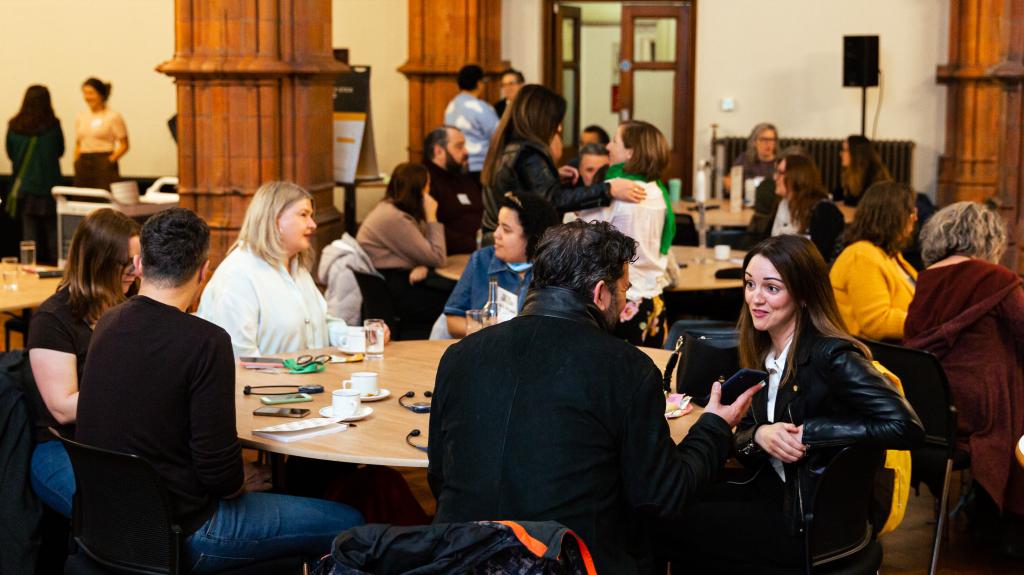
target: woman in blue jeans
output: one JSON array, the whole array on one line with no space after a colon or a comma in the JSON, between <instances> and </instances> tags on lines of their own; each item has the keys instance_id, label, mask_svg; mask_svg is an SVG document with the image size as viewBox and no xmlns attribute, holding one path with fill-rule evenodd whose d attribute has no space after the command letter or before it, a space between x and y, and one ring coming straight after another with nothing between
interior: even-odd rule
<instances>
[{"instance_id":1,"label":"woman in blue jeans","mask_svg":"<svg viewBox=\"0 0 1024 575\"><path fill-rule=\"evenodd\" d=\"M140 253L139 224L117 211L105 208L93 212L79 225L73 237L63 278L56 293L45 301L32 315L27 345L35 387L31 392L37 444L32 456L30 472L32 488L45 504L66 517L70 517L75 484L70 461L63 445L49 434L47 427L52 427L67 437L73 437L79 394L79 384L94 326L103 313L137 291L137 273L131 258Z\"/></svg>"}]
</instances>

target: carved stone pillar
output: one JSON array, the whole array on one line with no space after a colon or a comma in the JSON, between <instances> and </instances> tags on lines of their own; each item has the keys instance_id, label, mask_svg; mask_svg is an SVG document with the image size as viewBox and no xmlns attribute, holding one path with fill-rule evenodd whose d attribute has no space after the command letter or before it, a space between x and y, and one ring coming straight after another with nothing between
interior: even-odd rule
<instances>
[{"instance_id":1,"label":"carved stone pillar","mask_svg":"<svg viewBox=\"0 0 1024 575\"><path fill-rule=\"evenodd\" d=\"M1022 171L1024 167L1024 100L1021 93L1024 80L1024 0L953 0L951 4L949 63L938 68L937 80L948 85L946 149L940 160L938 198L941 205L962 200L982 201L992 198L999 204L1010 230L1010 247L1003 263L1016 270L1024 269L1024 258L1018 236L1023 221L1020 207L1024 198Z\"/></svg>"},{"instance_id":2,"label":"carved stone pillar","mask_svg":"<svg viewBox=\"0 0 1024 575\"><path fill-rule=\"evenodd\" d=\"M175 0L175 51L174 58L157 66L158 71L173 77L177 86L179 171L181 205L195 211L209 223L212 233L211 258L215 266L235 240L250 199L262 183L273 180L290 180L309 190L316 200L317 242L322 246L342 233L340 215L333 206L332 133L333 80L347 68L334 60L331 43L331 0Z\"/></svg>"},{"instance_id":3,"label":"carved stone pillar","mask_svg":"<svg viewBox=\"0 0 1024 575\"><path fill-rule=\"evenodd\" d=\"M445 107L459 91L456 82L457 72L464 65L473 63L482 67L488 80L482 98L490 102L496 101L500 96L499 73L509 65L501 59L501 0L467 0L456 2L448 0L409 0L409 60L398 70L408 78L409 92L409 161L422 161L422 141L429 130L443 123Z\"/></svg>"}]
</instances>

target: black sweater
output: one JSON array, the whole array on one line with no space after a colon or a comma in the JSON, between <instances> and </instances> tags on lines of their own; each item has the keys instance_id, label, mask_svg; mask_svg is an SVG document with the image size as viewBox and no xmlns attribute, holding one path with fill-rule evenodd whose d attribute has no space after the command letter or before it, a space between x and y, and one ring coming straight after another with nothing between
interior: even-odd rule
<instances>
[{"instance_id":1,"label":"black sweater","mask_svg":"<svg viewBox=\"0 0 1024 575\"><path fill-rule=\"evenodd\" d=\"M95 328L87 358L78 405L76 439L86 444L139 455L153 464L172 494L177 520L189 535L213 515L219 499L237 492L243 484L243 468L235 426L234 367L230 337L221 327L146 297L137 296L105 313Z\"/></svg>"}]
</instances>

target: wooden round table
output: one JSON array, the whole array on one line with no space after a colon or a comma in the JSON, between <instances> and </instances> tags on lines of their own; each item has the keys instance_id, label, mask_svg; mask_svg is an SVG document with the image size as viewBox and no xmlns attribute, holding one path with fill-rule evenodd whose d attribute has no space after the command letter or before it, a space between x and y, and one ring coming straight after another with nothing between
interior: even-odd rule
<instances>
[{"instance_id":1,"label":"wooden round table","mask_svg":"<svg viewBox=\"0 0 1024 575\"><path fill-rule=\"evenodd\" d=\"M35 308L42 304L47 298L54 294L62 278L50 278L40 279L36 273L32 273L21 270L17 279L18 287L16 291L0 290L0 312L17 312L22 310ZM37 269L54 269L41 267Z\"/></svg>"},{"instance_id":2,"label":"wooden round table","mask_svg":"<svg viewBox=\"0 0 1024 575\"><path fill-rule=\"evenodd\" d=\"M455 281L459 280L470 258L470 254L458 254L447 256L446 266L435 268L435 272L442 277Z\"/></svg>"},{"instance_id":3,"label":"wooden round table","mask_svg":"<svg viewBox=\"0 0 1024 575\"><path fill-rule=\"evenodd\" d=\"M752 207L744 207L738 212L731 212L729 200L713 199L706 202L705 219L706 224L711 227L717 227L746 228L755 212ZM695 224L698 223L699 213L695 202L689 201L679 201L673 203L673 212L677 214L689 214L694 220ZM840 202L835 204L844 216L844 221L848 224L852 222L856 211L855 207L848 206Z\"/></svg>"},{"instance_id":4,"label":"wooden round table","mask_svg":"<svg viewBox=\"0 0 1024 575\"><path fill-rule=\"evenodd\" d=\"M384 358L348 364L330 364L323 373L306 375L269 374L236 367L236 418L238 436L243 446L275 453L325 460L400 467L427 467L427 454L408 445L405 437L412 429L420 429L421 435L413 441L426 446L430 414L416 414L398 405L398 397L409 391L416 391L416 397L408 401L424 401L423 391L432 390L440 357L453 340L439 341L395 341L386 346ZM330 404L330 395L349 374L358 371L373 371L379 373L379 386L392 392L387 399L364 404L373 408L373 414L345 431L290 443L284 443L253 435L252 429L293 421L284 418L253 415L253 411L261 405L257 389L252 395L243 395L244 385L275 385L322 384L326 392L313 395L314 402L285 405L291 407L308 408L314 411L308 417L318 417L315 411ZM702 411L698 408L686 416L668 422L675 442L680 442ZM658 349L642 348L661 369L666 365L670 352Z\"/></svg>"},{"instance_id":5,"label":"wooden round table","mask_svg":"<svg viewBox=\"0 0 1024 575\"><path fill-rule=\"evenodd\" d=\"M714 259L714 249L710 247L703 249L693 246L673 246L671 250L679 267L679 283L666 291L680 292L707 291L722 289L737 289L742 287L743 283L742 279L717 279L714 274L720 269L740 267L746 252L738 250L731 250L729 260L719 261Z\"/></svg>"}]
</instances>

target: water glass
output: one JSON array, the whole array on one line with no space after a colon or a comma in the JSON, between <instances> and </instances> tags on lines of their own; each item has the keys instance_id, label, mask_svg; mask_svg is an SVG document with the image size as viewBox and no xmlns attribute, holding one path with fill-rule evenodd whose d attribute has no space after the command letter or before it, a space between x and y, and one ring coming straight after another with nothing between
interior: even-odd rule
<instances>
[{"instance_id":1,"label":"water glass","mask_svg":"<svg viewBox=\"0 0 1024 575\"><path fill-rule=\"evenodd\" d=\"M473 310L467 310L466 315L466 334L467 336L480 330L484 327L485 311L478 309Z\"/></svg>"},{"instance_id":2,"label":"water glass","mask_svg":"<svg viewBox=\"0 0 1024 575\"><path fill-rule=\"evenodd\" d=\"M17 277L18 273L16 269L8 269L5 265L4 270L0 271L0 276L2 276L2 283L0 283L0 287L4 291L18 291Z\"/></svg>"},{"instance_id":3,"label":"water glass","mask_svg":"<svg viewBox=\"0 0 1024 575\"><path fill-rule=\"evenodd\" d=\"M384 351L385 329L385 322L381 319L367 319L363 321L365 336L365 354L367 358L379 358L383 357Z\"/></svg>"},{"instance_id":4,"label":"water glass","mask_svg":"<svg viewBox=\"0 0 1024 575\"><path fill-rule=\"evenodd\" d=\"M34 267L36 264L36 242L31 240L20 241L20 262L23 267Z\"/></svg>"}]
</instances>

